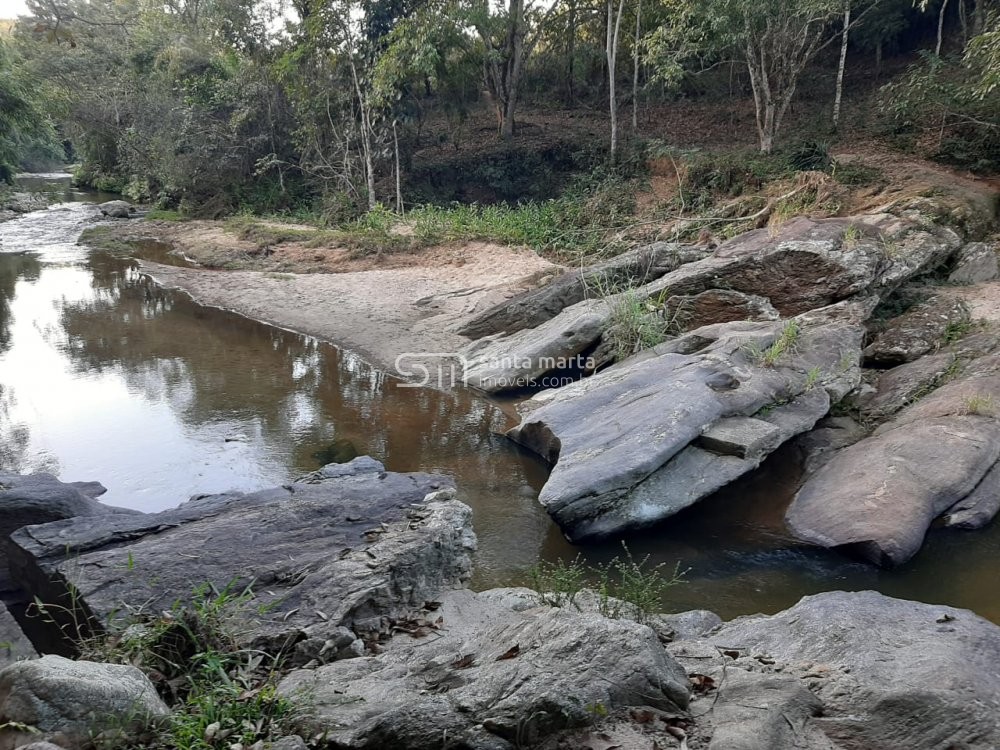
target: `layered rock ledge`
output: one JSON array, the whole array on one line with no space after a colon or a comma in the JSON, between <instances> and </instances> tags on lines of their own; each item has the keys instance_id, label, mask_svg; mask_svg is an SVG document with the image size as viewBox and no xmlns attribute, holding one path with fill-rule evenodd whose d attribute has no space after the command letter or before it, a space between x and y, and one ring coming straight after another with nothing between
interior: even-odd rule
<instances>
[{"instance_id":1,"label":"layered rock ledge","mask_svg":"<svg viewBox=\"0 0 1000 750\"><path fill-rule=\"evenodd\" d=\"M139 612L158 612L194 598L199 587L209 586L242 598L240 642L275 653L293 650L300 664L322 654L326 660L360 651L359 635L382 628L385 620L409 611L469 578L475 538L471 528L471 509L457 500L451 479L433 474L386 472L378 462L364 456L344 465L331 465L292 484L259 492L197 496L175 509L156 514L85 516L20 529L7 544L13 574L43 602L73 610L72 623L86 622L90 629L99 631L118 618Z\"/></svg>"}]
</instances>

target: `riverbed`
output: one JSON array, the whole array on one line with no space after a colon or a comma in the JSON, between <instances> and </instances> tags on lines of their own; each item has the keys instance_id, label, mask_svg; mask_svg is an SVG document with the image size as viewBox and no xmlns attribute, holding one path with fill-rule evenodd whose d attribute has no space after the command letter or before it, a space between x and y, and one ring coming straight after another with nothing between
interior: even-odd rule
<instances>
[{"instance_id":1,"label":"riverbed","mask_svg":"<svg viewBox=\"0 0 1000 750\"><path fill-rule=\"evenodd\" d=\"M501 436L513 424L511 404L493 402L468 389L409 388L356 354L325 341L261 323L228 311L197 304L182 292L164 289L139 271L138 262L77 245L80 232L100 219L94 202L105 197L74 192L62 176L22 179L25 188L49 190L60 203L0 225L0 465L9 471L50 471L66 481L97 479L109 488L104 502L149 512L177 505L191 495L280 484L330 461L368 453L395 471L438 471L454 476L464 500L474 508L478 545L476 587L521 583L537 561L581 558L598 565L623 552L620 539L576 549L567 543L535 499L548 471L545 465ZM883 571L799 544L784 532L782 517L800 474L794 450L780 450L759 471L659 528L624 540L634 558L685 570L686 583L670 589L666 609L709 608L725 617L783 609L805 594L834 589L876 589L895 596L967 607L1000 622L1000 605L994 571L1000 556L1000 524L978 533L935 532L915 560L900 569Z\"/></svg>"}]
</instances>

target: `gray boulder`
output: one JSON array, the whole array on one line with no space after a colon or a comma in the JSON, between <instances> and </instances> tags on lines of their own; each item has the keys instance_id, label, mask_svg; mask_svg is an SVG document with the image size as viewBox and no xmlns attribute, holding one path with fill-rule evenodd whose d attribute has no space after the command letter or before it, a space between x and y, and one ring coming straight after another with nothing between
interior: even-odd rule
<instances>
[{"instance_id":1,"label":"gray boulder","mask_svg":"<svg viewBox=\"0 0 1000 750\"><path fill-rule=\"evenodd\" d=\"M21 660L33 658L37 656L35 649L5 605L0 601L0 670L10 664Z\"/></svg>"},{"instance_id":2,"label":"gray boulder","mask_svg":"<svg viewBox=\"0 0 1000 750\"><path fill-rule=\"evenodd\" d=\"M95 499L107 490L97 482L85 482L63 483L51 474L43 473L22 475L0 472L0 588L10 588L13 584L8 573L7 558L7 539L12 532L24 526L44 523L79 516L103 516L113 514L125 514L136 515L135 511L103 505Z\"/></svg>"},{"instance_id":3,"label":"gray boulder","mask_svg":"<svg viewBox=\"0 0 1000 750\"><path fill-rule=\"evenodd\" d=\"M144 673L131 666L71 660L58 656L49 655L36 660L20 662L6 667L0 674L0 748L12 748L40 738L71 747L86 746L94 737L108 732L121 742L139 735L159 719L167 716L169 711ZM20 727L36 730L30 734Z\"/></svg>"},{"instance_id":4,"label":"gray boulder","mask_svg":"<svg viewBox=\"0 0 1000 750\"><path fill-rule=\"evenodd\" d=\"M656 279L686 263L703 258L709 251L699 247L657 242L630 251L602 263L564 272L542 287L519 294L479 314L458 329L459 334L475 339L499 333L511 333L527 328L534 328L553 318L564 309L581 301L624 288L640 286Z\"/></svg>"},{"instance_id":5,"label":"gray boulder","mask_svg":"<svg viewBox=\"0 0 1000 750\"><path fill-rule=\"evenodd\" d=\"M899 413L868 437L839 452L806 481L787 510L786 521L796 537L821 546L843 548L876 564L888 566L903 564L918 551L932 522L953 507L965 514L974 508L980 525L997 511L990 488L974 493L1000 459L1000 374L1000 356L990 355L970 364L961 378L947 383Z\"/></svg>"},{"instance_id":6,"label":"gray boulder","mask_svg":"<svg viewBox=\"0 0 1000 750\"><path fill-rule=\"evenodd\" d=\"M936 354L923 356L913 361L899 365L883 372L875 380L873 393L859 404L860 415L867 420L881 420L891 416L911 403L924 397L959 373L964 363L949 351Z\"/></svg>"},{"instance_id":7,"label":"gray boulder","mask_svg":"<svg viewBox=\"0 0 1000 750\"><path fill-rule=\"evenodd\" d=\"M649 525L676 513L753 469L784 441L811 428L828 410L831 399L838 400L859 382L858 358L863 330L860 323L872 306L868 303L844 303L782 323L742 322L709 326L617 364L596 375L556 390L544 391L519 407L523 421L507 435L555 465L538 498L572 541L613 534Z\"/></svg>"},{"instance_id":8,"label":"gray boulder","mask_svg":"<svg viewBox=\"0 0 1000 750\"><path fill-rule=\"evenodd\" d=\"M21 214L44 209L48 206L48 199L40 193L14 192L5 197L3 201L2 207L16 214Z\"/></svg>"},{"instance_id":9,"label":"gray boulder","mask_svg":"<svg viewBox=\"0 0 1000 750\"><path fill-rule=\"evenodd\" d=\"M299 702L303 709L302 732L322 735L339 748L418 750L439 746L443 739L469 750L510 750L531 745L560 730L590 724L598 716L619 706L648 706L672 712L682 711L690 699L687 674L667 655L652 629L631 621L607 619L599 615L547 607L511 609L504 604L510 592L476 594L460 590L446 595L432 615L440 617L436 633L420 639L396 636L381 654L290 673L279 685L279 692Z\"/></svg>"},{"instance_id":10,"label":"gray boulder","mask_svg":"<svg viewBox=\"0 0 1000 750\"><path fill-rule=\"evenodd\" d=\"M926 353L947 343L949 331L968 323L970 313L963 302L944 293L938 293L925 300L914 305L900 315L887 322L886 326L864 350L865 364L869 366L889 367L912 361Z\"/></svg>"},{"instance_id":11,"label":"gray boulder","mask_svg":"<svg viewBox=\"0 0 1000 750\"><path fill-rule=\"evenodd\" d=\"M1000 274L996 249L987 243L979 242L974 242L963 246L956 255L955 264L948 278L949 282L957 284L973 284L995 280Z\"/></svg>"},{"instance_id":12,"label":"gray boulder","mask_svg":"<svg viewBox=\"0 0 1000 750\"><path fill-rule=\"evenodd\" d=\"M128 202L121 200L113 200L98 205L101 214L109 218L127 219L132 217L136 213L136 209Z\"/></svg>"},{"instance_id":13,"label":"gray boulder","mask_svg":"<svg viewBox=\"0 0 1000 750\"><path fill-rule=\"evenodd\" d=\"M293 650L292 659L340 658L358 653L358 634L381 629L389 618L400 616L469 578L475 540L469 507L456 500L451 479L433 474L385 472L379 463L361 457L336 468L337 477L326 479L320 471L298 482L259 492L198 496L175 509L144 516L81 517L22 529L13 535L16 572L44 602L77 606L77 618L100 630L130 606L156 612L193 598L195 588L208 584L237 593L249 591L239 613L241 643L274 652ZM66 597L69 585L77 596Z\"/></svg>"},{"instance_id":14,"label":"gray boulder","mask_svg":"<svg viewBox=\"0 0 1000 750\"><path fill-rule=\"evenodd\" d=\"M466 384L485 391L494 393L541 385L544 376L555 371L578 369L586 364L583 354L604 332L612 311L603 300L586 300L568 308L561 314L535 328L524 330L502 338L490 337L474 342L463 350L463 377Z\"/></svg>"},{"instance_id":15,"label":"gray boulder","mask_svg":"<svg viewBox=\"0 0 1000 750\"><path fill-rule=\"evenodd\" d=\"M863 748L867 750L938 750L943 747L983 750L1000 746L1000 629L970 611L891 598L872 591L852 593L832 592L803 598L796 606L770 617L741 618L722 626L707 639L715 654L696 643L679 643L669 649L686 667L714 676L720 691L691 705L696 716L713 701L715 706L704 722L716 724L711 748ZM756 721L739 710L739 705L759 707ZM719 707L738 703L733 716L720 716ZM792 707L784 730L779 724L786 707ZM774 726L758 738L759 722ZM797 692L790 680L809 690ZM747 720L741 736L738 722Z\"/></svg>"}]
</instances>

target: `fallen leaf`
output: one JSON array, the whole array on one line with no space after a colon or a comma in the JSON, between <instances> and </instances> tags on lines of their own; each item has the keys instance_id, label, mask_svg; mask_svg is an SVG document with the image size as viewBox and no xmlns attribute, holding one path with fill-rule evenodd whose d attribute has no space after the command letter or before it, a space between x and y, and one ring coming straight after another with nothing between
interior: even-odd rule
<instances>
[{"instance_id":1,"label":"fallen leaf","mask_svg":"<svg viewBox=\"0 0 1000 750\"><path fill-rule=\"evenodd\" d=\"M463 656L450 665L455 669L465 669L473 666L475 659L475 654L468 654Z\"/></svg>"},{"instance_id":2,"label":"fallen leaf","mask_svg":"<svg viewBox=\"0 0 1000 750\"><path fill-rule=\"evenodd\" d=\"M736 659L740 657L740 651L736 650L723 650L722 653L727 656L731 658Z\"/></svg>"},{"instance_id":3,"label":"fallen leaf","mask_svg":"<svg viewBox=\"0 0 1000 750\"><path fill-rule=\"evenodd\" d=\"M520 648L519 644L516 644L501 655L497 657L496 661L507 660L512 659L516 657L520 654Z\"/></svg>"}]
</instances>

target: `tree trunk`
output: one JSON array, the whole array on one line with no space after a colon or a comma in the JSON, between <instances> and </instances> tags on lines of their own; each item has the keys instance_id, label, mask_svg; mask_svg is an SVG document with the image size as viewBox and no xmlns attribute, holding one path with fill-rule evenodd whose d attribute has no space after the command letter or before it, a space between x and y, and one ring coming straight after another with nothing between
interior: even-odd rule
<instances>
[{"instance_id":1,"label":"tree trunk","mask_svg":"<svg viewBox=\"0 0 1000 750\"><path fill-rule=\"evenodd\" d=\"M848 49L849 33L851 17L851 9L850 0L845 1L844 21L839 62L836 83L836 88L833 115L833 126L835 130L838 129L841 112L843 84Z\"/></svg>"},{"instance_id":2,"label":"tree trunk","mask_svg":"<svg viewBox=\"0 0 1000 750\"><path fill-rule=\"evenodd\" d=\"M935 52L936 56L940 56L943 43L943 32L945 16L949 0L943 0L939 13L937 35L937 40Z\"/></svg>"},{"instance_id":3,"label":"tree trunk","mask_svg":"<svg viewBox=\"0 0 1000 750\"><path fill-rule=\"evenodd\" d=\"M397 130L397 123L395 119L392 124L394 145L395 165L396 208L397 213L403 215L403 203L401 187L400 159L399 154L399 144Z\"/></svg>"},{"instance_id":4,"label":"tree trunk","mask_svg":"<svg viewBox=\"0 0 1000 750\"><path fill-rule=\"evenodd\" d=\"M567 103L572 106L575 102L575 40L577 32L577 21L576 17L577 5L576 0L569 0L568 21L567 70Z\"/></svg>"},{"instance_id":5,"label":"tree trunk","mask_svg":"<svg viewBox=\"0 0 1000 750\"><path fill-rule=\"evenodd\" d=\"M607 25L606 54L608 74L608 86L610 121L610 144L609 155L612 162L616 160L618 139L617 108L615 78L620 25L624 8L624 0L620 0L616 16L613 11L612 0L607 0L607 12L608 16Z\"/></svg>"},{"instance_id":6,"label":"tree trunk","mask_svg":"<svg viewBox=\"0 0 1000 750\"><path fill-rule=\"evenodd\" d=\"M641 37L641 16L642 0L637 0L636 13L636 22L634 43L633 64L632 109L632 128L633 132L637 131L638 92L640 61L640 54L639 50Z\"/></svg>"},{"instance_id":7,"label":"tree trunk","mask_svg":"<svg viewBox=\"0 0 1000 750\"><path fill-rule=\"evenodd\" d=\"M974 0L971 36L974 37L984 33L985 27L985 17L987 13L986 4L987 0Z\"/></svg>"}]
</instances>

